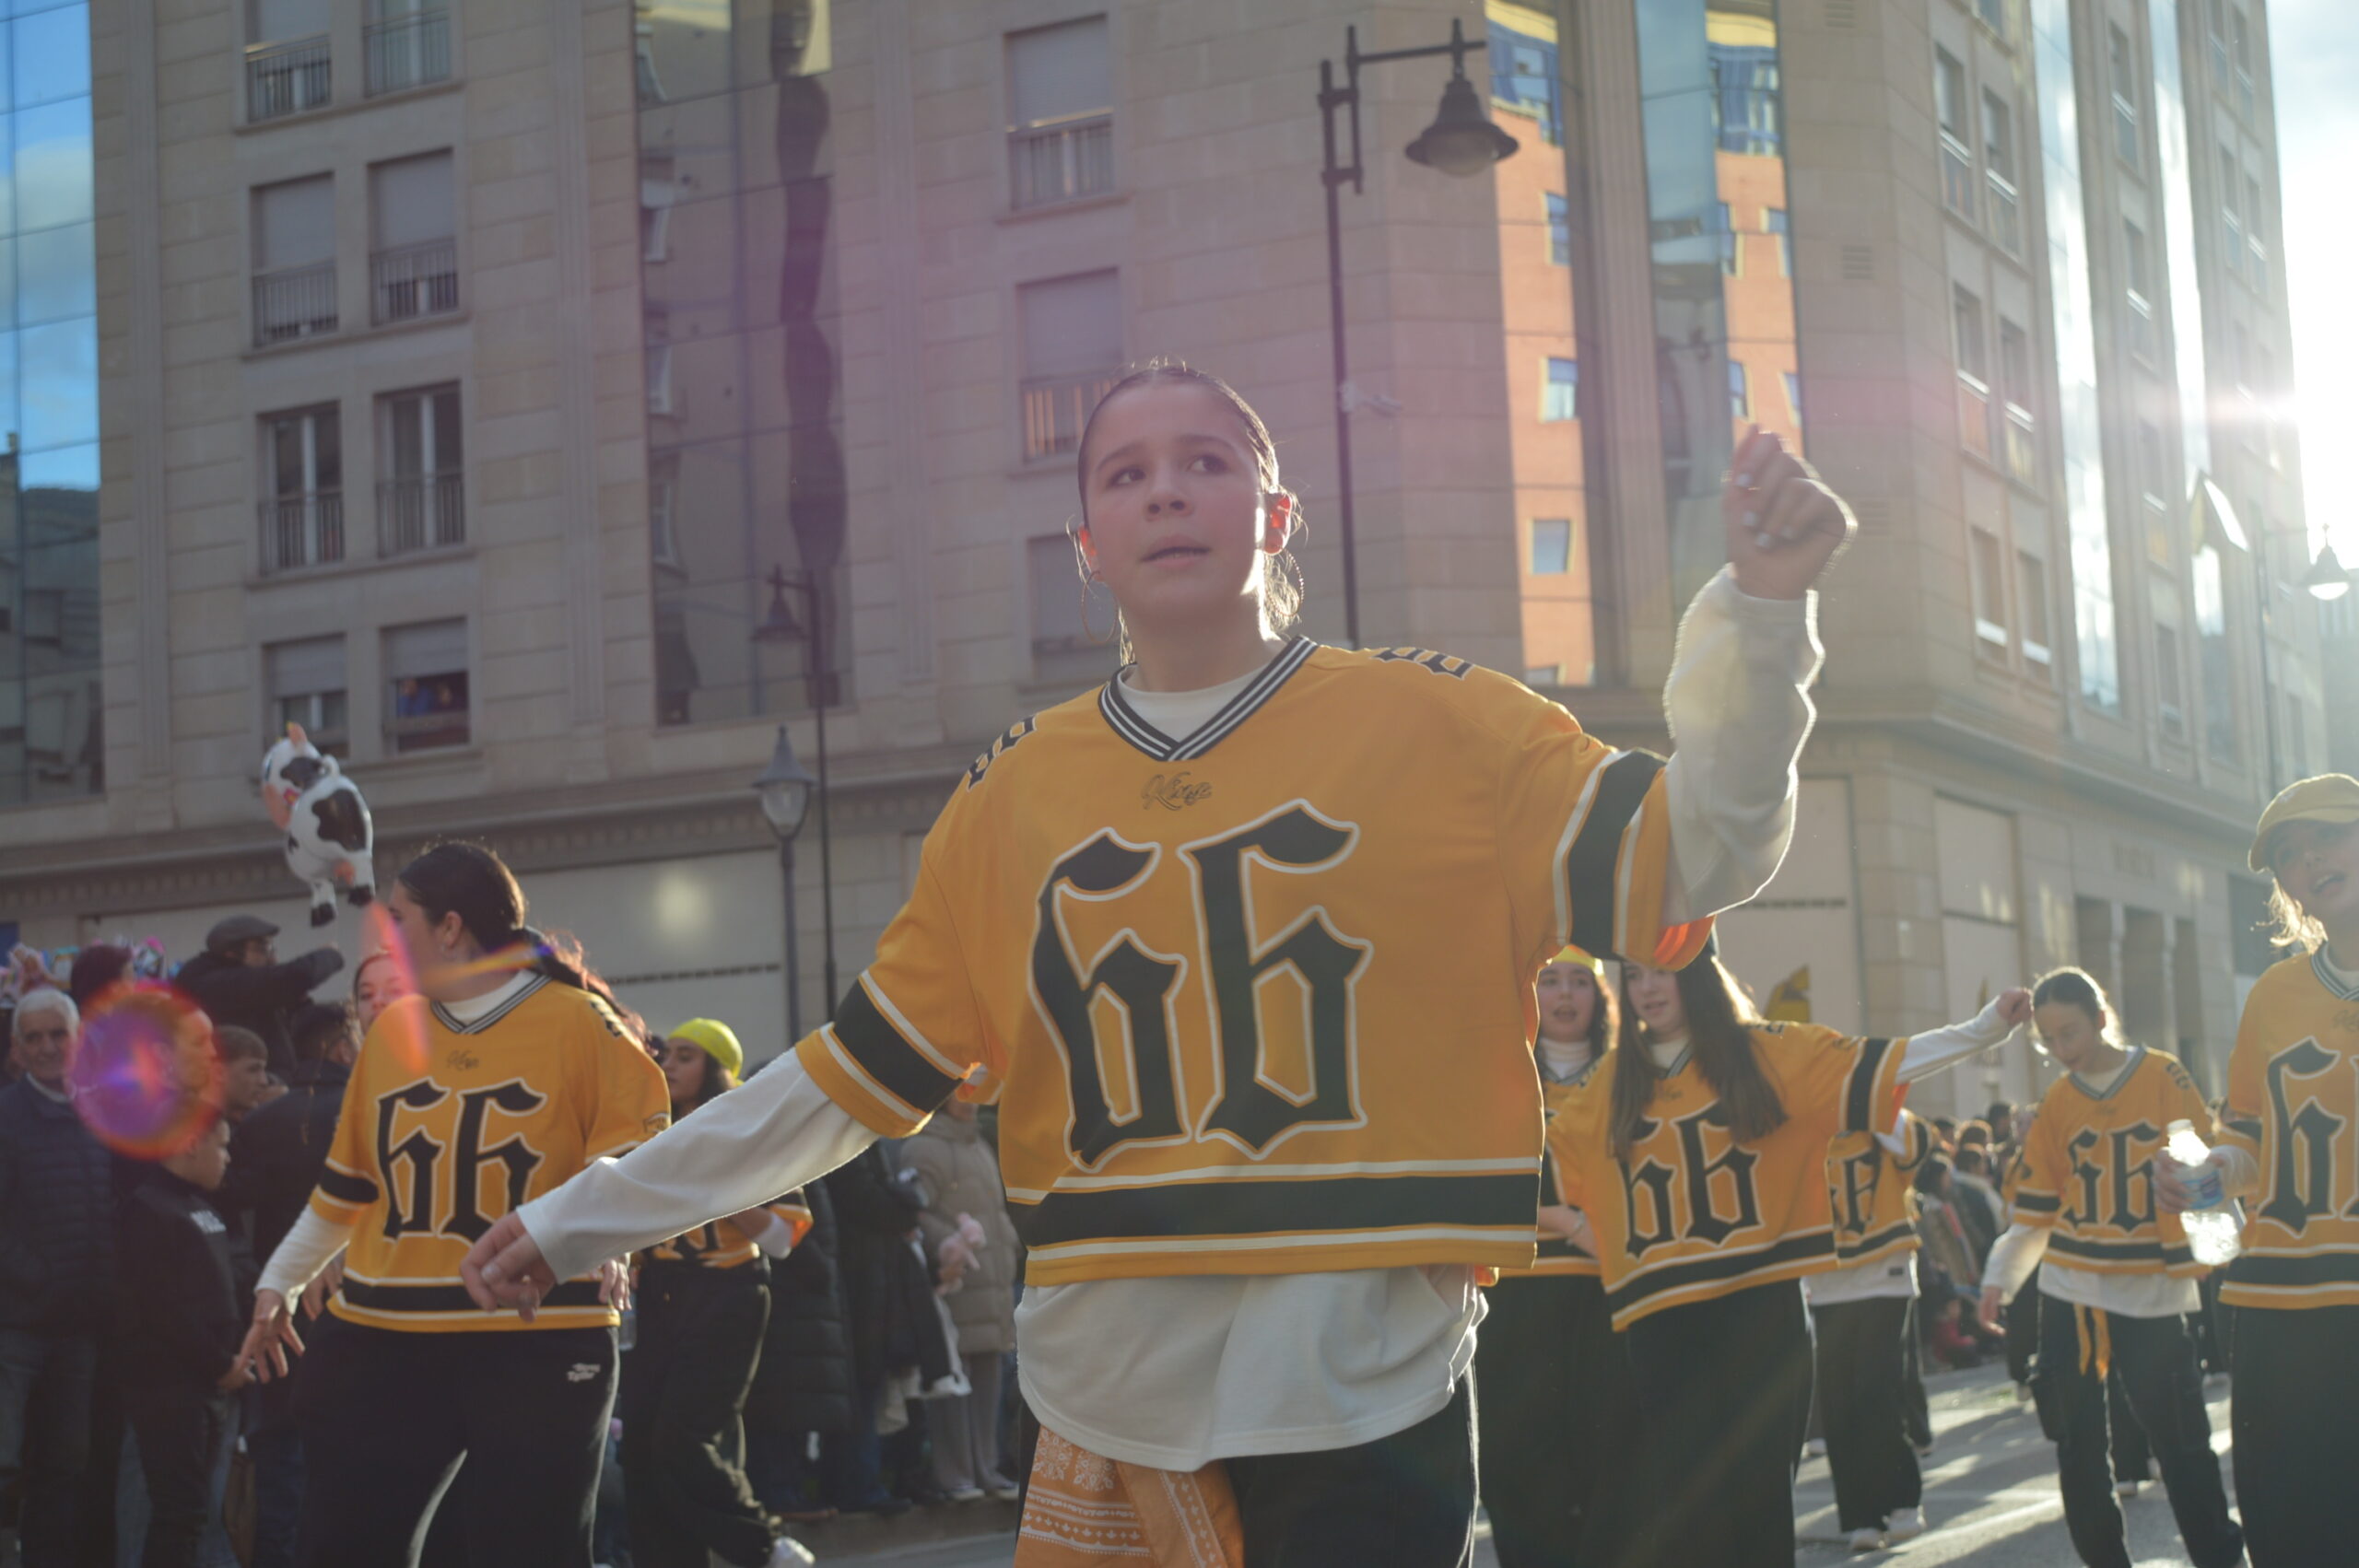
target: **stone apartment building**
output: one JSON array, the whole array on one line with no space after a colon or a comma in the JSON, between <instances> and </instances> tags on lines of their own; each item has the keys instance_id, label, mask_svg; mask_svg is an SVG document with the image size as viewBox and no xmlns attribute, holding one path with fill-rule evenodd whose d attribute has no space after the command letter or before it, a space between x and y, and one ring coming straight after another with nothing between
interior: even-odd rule
<instances>
[{"instance_id":1,"label":"stone apartment building","mask_svg":"<svg viewBox=\"0 0 2359 1568\"><path fill-rule=\"evenodd\" d=\"M1318 79L1355 25L1365 51L1487 39L1467 64L1516 154L1458 180L1400 155L1435 112L1448 58L1371 64L1361 75L1366 189L1340 196L1363 641L1437 647L1525 676L1615 740L1657 745L1678 606L1716 564L1718 476L1749 422L1798 439L1862 519L1823 606L1828 654L1795 855L1762 903L1725 922L1727 952L1773 1012L1893 1033L1942 1022L2036 967L2078 959L2118 986L2132 1029L2216 1074L2258 965L2241 846L2271 783L2325 763L2293 432L2270 418L2289 360L2265 27L2259 0L1426 0L1377 9L1311 0L88 0L88 127L96 536L43 566L83 629L80 662L20 633L0 688L72 685L97 719L23 726L0 817L0 917L42 945L152 933L183 957L225 909L260 907L300 938L300 890L279 864L253 783L265 742L289 718L340 752L377 812L381 875L434 835L482 836L511 857L546 924L569 929L658 1027L698 1012L732 1018L758 1055L784 1043L780 868L752 787L782 722L814 765L813 693L827 688L836 949L852 973L906 890L920 837L957 770L1011 720L1106 676L1066 544L1079 419L1121 364L1172 354L1221 370L1263 411L1310 521L1309 630L1343 638ZM817 1016L822 919L814 813L793 885L805 1025ZM2031 1092L2038 1067L2024 1049L1918 1092L1935 1109ZM772 639L773 573L817 585L824 666Z\"/></svg>"}]
</instances>

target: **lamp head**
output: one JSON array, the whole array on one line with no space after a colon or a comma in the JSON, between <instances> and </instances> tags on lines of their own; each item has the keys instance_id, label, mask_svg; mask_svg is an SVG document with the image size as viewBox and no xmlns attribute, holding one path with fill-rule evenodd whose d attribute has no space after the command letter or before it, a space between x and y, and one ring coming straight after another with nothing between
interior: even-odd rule
<instances>
[{"instance_id":1,"label":"lamp head","mask_svg":"<svg viewBox=\"0 0 2359 1568\"><path fill-rule=\"evenodd\" d=\"M2302 585L2319 602L2330 602L2341 598L2349 592L2352 586L2350 574L2341 564L2332 546L2328 544L2302 579Z\"/></svg>"},{"instance_id":2,"label":"lamp head","mask_svg":"<svg viewBox=\"0 0 2359 1568\"><path fill-rule=\"evenodd\" d=\"M1404 150L1410 159L1457 178L1482 172L1517 151L1520 144L1490 121L1472 84L1463 74L1462 63L1446 86L1435 121Z\"/></svg>"},{"instance_id":3,"label":"lamp head","mask_svg":"<svg viewBox=\"0 0 2359 1568\"><path fill-rule=\"evenodd\" d=\"M804 639L804 632L786 598L788 579L781 567L774 566L766 579L772 591L770 602L763 617L750 634L752 641L767 644L799 643Z\"/></svg>"},{"instance_id":4,"label":"lamp head","mask_svg":"<svg viewBox=\"0 0 2359 1568\"><path fill-rule=\"evenodd\" d=\"M802 766L793 750L786 725L780 724L771 760L763 773L753 781L764 817L781 844L792 842L804 824L816 779Z\"/></svg>"}]
</instances>

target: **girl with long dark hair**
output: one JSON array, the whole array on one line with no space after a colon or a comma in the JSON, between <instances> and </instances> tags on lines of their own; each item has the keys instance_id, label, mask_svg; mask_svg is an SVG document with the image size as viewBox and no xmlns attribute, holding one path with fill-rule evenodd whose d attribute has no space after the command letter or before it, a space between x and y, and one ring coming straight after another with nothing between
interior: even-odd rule
<instances>
[{"instance_id":1,"label":"girl with long dark hair","mask_svg":"<svg viewBox=\"0 0 2359 1568\"><path fill-rule=\"evenodd\" d=\"M1286 563L1299 520L1266 426L1233 388L1199 371L1166 365L1123 379L1099 402L1079 439L1079 569L1111 591L1134 661L1101 688L1014 725L966 772L928 838L910 899L826 1029L684 1129L494 1228L471 1258L483 1302L529 1302L588 1263L792 1187L921 1123L980 1066L999 1097L1000 1150L1013 1219L1027 1246L1020 1383L1041 1424L1019 1556L1109 1527L1128 1550L1201 1525L1261 1562L1440 1568L1470 1551L1474 1503L1472 1361L1480 1269L1532 1262L1543 1102L1532 1052L1533 975L1567 942L1678 963L1702 942L1705 916L1758 890L1786 842L1813 652L1803 597L1851 526L1843 507L1770 435L1739 449L1723 512L1731 566L1692 605L1667 699L1680 750L1671 764L1600 744L1553 703L1469 662L1414 648L1348 652L1283 635L1297 584Z\"/></svg>"},{"instance_id":2,"label":"girl with long dark hair","mask_svg":"<svg viewBox=\"0 0 2359 1568\"><path fill-rule=\"evenodd\" d=\"M2001 1044L2030 1013L2029 993L2009 989L1973 1019L1906 1040L1848 1037L1819 1024L1763 1023L1715 954L1679 968L1625 963L1621 1043L1554 1117L1548 1141L1597 1240L1607 1304L1628 1350L1642 1412L1631 1497L1637 1517L1626 1562L1635 1565L1790 1568L1795 1548L1790 1481L1805 1436L1813 1354L1798 1280L1837 1264L1827 1184L1829 1143L1840 1134L1895 1130L1900 1085Z\"/></svg>"},{"instance_id":3,"label":"girl with long dark hair","mask_svg":"<svg viewBox=\"0 0 2359 1568\"><path fill-rule=\"evenodd\" d=\"M587 1565L594 1491L616 1383L618 1270L590 1265L555 1284L536 1316L474 1310L458 1273L466 1248L522 1201L554 1188L591 1162L632 1149L669 1123L663 1079L605 986L575 954L528 928L525 897L509 869L488 848L452 842L428 849L405 867L386 902L420 989L386 1006L369 1032L346 1088L334 1139L311 1205L275 1251L260 1283L243 1356L268 1377L304 1348L288 1307L341 1247L346 1269L296 1391L307 1475L298 1558L311 1568L409 1568L440 1504L464 1510L459 1536L470 1562Z\"/></svg>"}]
</instances>

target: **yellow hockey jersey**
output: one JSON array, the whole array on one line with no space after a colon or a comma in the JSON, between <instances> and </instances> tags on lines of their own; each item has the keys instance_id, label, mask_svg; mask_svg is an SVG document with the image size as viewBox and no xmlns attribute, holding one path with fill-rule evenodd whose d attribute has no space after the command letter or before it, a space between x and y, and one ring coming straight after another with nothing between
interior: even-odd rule
<instances>
[{"instance_id":1,"label":"yellow hockey jersey","mask_svg":"<svg viewBox=\"0 0 2359 1568\"><path fill-rule=\"evenodd\" d=\"M2024 1145L2024 1176L2014 1185L2013 1221L2052 1230L2046 1257L2057 1264L2097 1273L2156 1273L2195 1277L2207 1270L2192 1259L2178 1216L2158 1211L2152 1163L2166 1141L2169 1122L2188 1118L2208 1143L2216 1137L2212 1114L2182 1064L2167 1053L2133 1046L2132 1062L2105 1094L2095 1094L2077 1075L2068 1074L2048 1087Z\"/></svg>"},{"instance_id":2,"label":"yellow hockey jersey","mask_svg":"<svg viewBox=\"0 0 2359 1568\"><path fill-rule=\"evenodd\" d=\"M350 1321L408 1331L507 1330L614 1325L618 1314L600 1303L594 1277L560 1281L528 1325L513 1311L487 1314L474 1306L459 1279L459 1265L473 1244L511 1210L557 1188L595 1158L624 1153L669 1125L668 1095L663 1072L606 1004L585 991L534 975L498 1010L467 1023L420 995L393 1003L372 1025L346 1088L335 1135L310 1205L323 1219L351 1228L343 1288L332 1309Z\"/></svg>"},{"instance_id":3,"label":"yellow hockey jersey","mask_svg":"<svg viewBox=\"0 0 2359 1568\"><path fill-rule=\"evenodd\" d=\"M1663 1076L1628 1162L1615 1158L1611 1139L1612 1085L1618 1071L1654 1071L1652 1063L1615 1049L1567 1102L1549 1126L1549 1146L1561 1165L1567 1199L1584 1211L1598 1242L1606 1296L1617 1329L1658 1311L1831 1269L1837 1262L1827 1173L1831 1141L1840 1133L1890 1131L1898 1113L1897 1076L1906 1045L1893 1039L1848 1037L1820 1024L1757 1023L1750 1028L1758 1059L1775 1087L1788 1119L1751 1145L1731 1139L1719 1101L1689 1054Z\"/></svg>"},{"instance_id":4,"label":"yellow hockey jersey","mask_svg":"<svg viewBox=\"0 0 2359 1568\"><path fill-rule=\"evenodd\" d=\"M1680 963L1700 947L1710 922L1662 925L1669 830L1661 758L1602 745L1557 706L1466 661L1405 649L1349 652L1296 639L1224 708L1186 737L1165 736L1136 714L1116 683L1016 725L973 764L927 838L912 895L829 1025L797 1047L803 1065L831 1097L881 1135L909 1134L980 1064L999 1099L1003 1174L1033 1283L1181 1273L1283 1273L1431 1263L1522 1266L1532 1262L1543 1108L1532 1051L1536 970L1566 943Z\"/></svg>"},{"instance_id":5,"label":"yellow hockey jersey","mask_svg":"<svg viewBox=\"0 0 2359 1568\"><path fill-rule=\"evenodd\" d=\"M2246 1202L2245 1253L2227 1268L2220 1300L2233 1305L2274 1308L2359 1305L2359 991L2342 988L2317 957L2288 957L2263 974L2248 997L2229 1067L2224 1130L2253 1153L2259 1164L2260 1189Z\"/></svg>"},{"instance_id":6,"label":"yellow hockey jersey","mask_svg":"<svg viewBox=\"0 0 2359 1568\"><path fill-rule=\"evenodd\" d=\"M1903 1109L1895 1130L1904 1149L1896 1154L1867 1131L1845 1132L1829 1148L1826 1164L1836 1264L1844 1268L1872 1263L1916 1250L1920 1245L1911 1201L1914 1175L1932 1151L1932 1129L1927 1121Z\"/></svg>"},{"instance_id":7,"label":"yellow hockey jersey","mask_svg":"<svg viewBox=\"0 0 2359 1568\"><path fill-rule=\"evenodd\" d=\"M1535 1262L1529 1268L1500 1270L1501 1278L1568 1275L1596 1278L1602 1272L1599 1259L1575 1246L1571 1240L1551 1230L1537 1231L1538 1247ZM1543 1120L1550 1125L1578 1087L1597 1071L1602 1057L1592 1059L1578 1078L1565 1083L1543 1081ZM1559 1163L1553 1151L1543 1148L1540 1188L1542 1205L1570 1204L1560 1175Z\"/></svg>"},{"instance_id":8,"label":"yellow hockey jersey","mask_svg":"<svg viewBox=\"0 0 2359 1568\"><path fill-rule=\"evenodd\" d=\"M644 1256L649 1266L681 1266L724 1270L744 1267L761 1254L754 1235L732 1215L721 1218L649 1248ZM800 1245L814 1222L801 1189L763 1207L763 1211L788 1224L794 1243Z\"/></svg>"}]
</instances>

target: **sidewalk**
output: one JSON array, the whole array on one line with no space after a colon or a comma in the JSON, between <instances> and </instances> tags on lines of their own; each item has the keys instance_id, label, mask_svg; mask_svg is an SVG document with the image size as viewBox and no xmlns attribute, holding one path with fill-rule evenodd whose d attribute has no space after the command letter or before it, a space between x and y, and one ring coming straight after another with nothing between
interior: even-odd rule
<instances>
[{"instance_id":1,"label":"sidewalk","mask_svg":"<svg viewBox=\"0 0 2359 1568\"><path fill-rule=\"evenodd\" d=\"M925 1568L933 1561L958 1561L965 1553L945 1549L993 1537L1004 1537L1012 1543L1018 1519L1015 1504L987 1499L967 1504L943 1503L922 1505L892 1519L865 1515L844 1515L822 1524L794 1527L793 1532L824 1562L863 1561Z\"/></svg>"}]
</instances>

